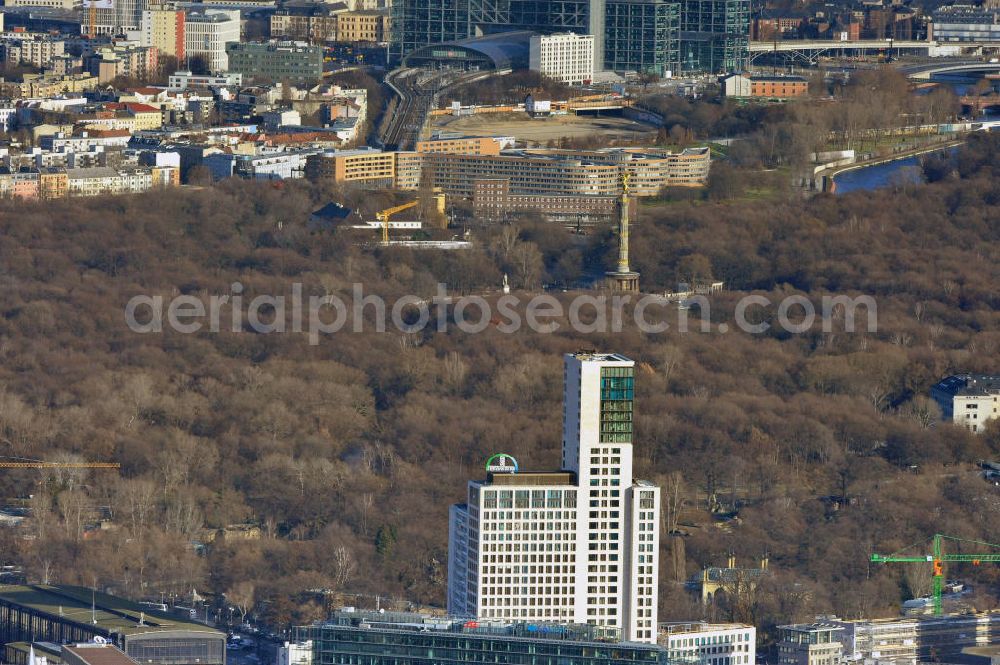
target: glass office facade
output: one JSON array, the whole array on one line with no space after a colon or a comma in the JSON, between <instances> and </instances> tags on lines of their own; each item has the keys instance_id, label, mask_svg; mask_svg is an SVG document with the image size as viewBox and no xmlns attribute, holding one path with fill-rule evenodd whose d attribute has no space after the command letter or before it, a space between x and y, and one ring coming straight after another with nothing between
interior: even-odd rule
<instances>
[{"instance_id":1,"label":"glass office facade","mask_svg":"<svg viewBox=\"0 0 1000 665\"><path fill-rule=\"evenodd\" d=\"M681 67L683 71L716 73L739 72L749 68L749 32L750 10L749 0L683 0L681 15Z\"/></svg>"},{"instance_id":2,"label":"glass office facade","mask_svg":"<svg viewBox=\"0 0 1000 665\"><path fill-rule=\"evenodd\" d=\"M607 0L605 24L605 68L612 71L632 71L655 74L661 76L679 71L680 59L679 40L680 18L680 4L663 0Z\"/></svg>"},{"instance_id":3,"label":"glass office facade","mask_svg":"<svg viewBox=\"0 0 1000 665\"><path fill-rule=\"evenodd\" d=\"M467 664L532 665L626 665L631 663L657 665L666 662L666 651L655 645L631 643L605 643L575 639L571 628L562 626L522 624L520 631L511 626L500 628L463 628L435 629L424 626L394 627L325 624L296 628L296 640L313 640L313 665L452 665ZM528 636L533 631L538 637Z\"/></svg>"}]
</instances>

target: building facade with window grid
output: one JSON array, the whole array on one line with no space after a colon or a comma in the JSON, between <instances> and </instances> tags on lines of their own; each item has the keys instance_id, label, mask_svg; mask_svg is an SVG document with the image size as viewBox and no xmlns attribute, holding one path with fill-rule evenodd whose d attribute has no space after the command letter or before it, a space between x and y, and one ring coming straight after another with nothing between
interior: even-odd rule
<instances>
[{"instance_id":1,"label":"building facade with window grid","mask_svg":"<svg viewBox=\"0 0 1000 665\"><path fill-rule=\"evenodd\" d=\"M634 392L634 362L617 354L578 353L565 355L562 471L551 473L488 473L486 481L470 481L466 503L451 507L450 520L448 608L453 614L484 619L578 623L619 630L625 640L654 643L656 636L660 489L649 482L632 479L632 435Z\"/></svg>"}]
</instances>

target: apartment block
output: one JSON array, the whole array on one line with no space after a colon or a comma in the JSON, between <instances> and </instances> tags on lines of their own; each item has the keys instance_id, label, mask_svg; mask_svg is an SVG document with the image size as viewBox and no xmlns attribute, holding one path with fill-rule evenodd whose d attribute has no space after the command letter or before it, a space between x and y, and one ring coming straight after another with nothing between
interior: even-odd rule
<instances>
[{"instance_id":1,"label":"apartment block","mask_svg":"<svg viewBox=\"0 0 1000 665\"><path fill-rule=\"evenodd\" d=\"M336 31L336 41L349 43L356 42L384 43L388 41L390 28L390 18L388 13L384 11L357 11L340 13L336 15L337 26Z\"/></svg>"},{"instance_id":2,"label":"apartment block","mask_svg":"<svg viewBox=\"0 0 1000 665\"><path fill-rule=\"evenodd\" d=\"M741 624L712 624L704 622L671 622L660 626L661 632L660 643L666 647L668 662L683 663L687 665L754 665L756 661L756 630L753 626Z\"/></svg>"},{"instance_id":3,"label":"apartment block","mask_svg":"<svg viewBox=\"0 0 1000 665\"><path fill-rule=\"evenodd\" d=\"M618 354L583 352L564 355L564 389L562 469L554 472L528 472L511 456L498 452L485 463L486 478L468 483L467 502L451 507L449 525L448 606L450 613L486 621L531 621L586 624L619 632L625 641L657 643L657 592L659 525L659 487L632 477L632 434L635 362Z\"/></svg>"},{"instance_id":4,"label":"apartment block","mask_svg":"<svg viewBox=\"0 0 1000 665\"><path fill-rule=\"evenodd\" d=\"M336 41L337 37L337 14L345 10L339 4L335 7L322 3L299 3L287 2L270 17L270 33L272 37L289 38L314 42Z\"/></svg>"},{"instance_id":5,"label":"apartment block","mask_svg":"<svg viewBox=\"0 0 1000 665\"><path fill-rule=\"evenodd\" d=\"M369 148L340 151L328 151L318 155L313 155L308 158L305 169L305 176L313 181L331 180L338 183L347 182L354 182L373 187L391 187L395 179L395 153Z\"/></svg>"},{"instance_id":6,"label":"apartment block","mask_svg":"<svg viewBox=\"0 0 1000 665\"><path fill-rule=\"evenodd\" d=\"M185 23L186 13L181 9L162 7L153 7L143 11L141 25L141 41L142 45L156 48L160 54L177 58L178 62L183 62L186 54L185 45Z\"/></svg>"},{"instance_id":7,"label":"apartment block","mask_svg":"<svg viewBox=\"0 0 1000 665\"><path fill-rule=\"evenodd\" d=\"M48 37L35 35L27 38L14 38L4 39L0 44L2 50L4 62L12 66L25 64L40 68L48 68L52 63L53 59L63 56L65 49L65 41L58 39L53 39Z\"/></svg>"},{"instance_id":8,"label":"apartment block","mask_svg":"<svg viewBox=\"0 0 1000 665\"><path fill-rule=\"evenodd\" d=\"M588 83L593 79L594 67L594 36L571 33L547 35L533 35L529 43L529 68L557 81L572 85Z\"/></svg>"},{"instance_id":9,"label":"apartment block","mask_svg":"<svg viewBox=\"0 0 1000 665\"><path fill-rule=\"evenodd\" d=\"M934 385L931 390L931 396L941 408L943 419L963 426L973 432L982 432L987 422L1000 416L1000 375L959 374L951 376Z\"/></svg>"}]
</instances>

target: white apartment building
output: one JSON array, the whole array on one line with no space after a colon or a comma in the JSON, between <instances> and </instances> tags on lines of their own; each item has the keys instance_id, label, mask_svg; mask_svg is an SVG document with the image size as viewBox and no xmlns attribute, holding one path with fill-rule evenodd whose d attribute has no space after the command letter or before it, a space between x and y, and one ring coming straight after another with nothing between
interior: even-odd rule
<instances>
[{"instance_id":1,"label":"white apartment building","mask_svg":"<svg viewBox=\"0 0 1000 665\"><path fill-rule=\"evenodd\" d=\"M529 68L553 79L572 85L579 85L592 80L594 72L594 35L586 35L571 33L561 33L549 35L536 35L531 38L529 44Z\"/></svg>"},{"instance_id":2,"label":"white apartment building","mask_svg":"<svg viewBox=\"0 0 1000 665\"><path fill-rule=\"evenodd\" d=\"M228 68L228 58L225 47L229 43L240 41L240 10L199 9L188 11L184 22L185 36L185 52L188 57L204 56L211 72L225 72Z\"/></svg>"},{"instance_id":3,"label":"white apartment building","mask_svg":"<svg viewBox=\"0 0 1000 665\"><path fill-rule=\"evenodd\" d=\"M963 426L973 432L982 432L987 421L1000 417L1000 375L985 375L963 374L951 376L934 385L931 390L931 396L941 408L943 419Z\"/></svg>"},{"instance_id":4,"label":"white apartment building","mask_svg":"<svg viewBox=\"0 0 1000 665\"><path fill-rule=\"evenodd\" d=\"M704 622L669 623L660 625L660 644L667 648L668 662L679 662L692 665L754 665L756 661L756 629L752 626L741 624L711 624Z\"/></svg>"},{"instance_id":5,"label":"white apartment building","mask_svg":"<svg viewBox=\"0 0 1000 665\"><path fill-rule=\"evenodd\" d=\"M917 620L895 619L849 621L837 620L830 622L843 628L840 640L843 646L843 662L861 665L917 665L917 629L918 625Z\"/></svg>"},{"instance_id":6,"label":"white apartment building","mask_svg":"<svg viewBox=\"0 0 1000 665\"><path fill-rule=\"evenodd\" d=\"M564 389L562 469L556 472L525 472L510 455L496 454L487 463L486 480L469 481L467 503L453 506L450 513L448 610L451 614L486 619L593 624L630 641L657 642L657 595L660 488L632 477L632 436L635 362L618 354L586 353L567 354L564 358Z\"/></svg>"}]
</instances>

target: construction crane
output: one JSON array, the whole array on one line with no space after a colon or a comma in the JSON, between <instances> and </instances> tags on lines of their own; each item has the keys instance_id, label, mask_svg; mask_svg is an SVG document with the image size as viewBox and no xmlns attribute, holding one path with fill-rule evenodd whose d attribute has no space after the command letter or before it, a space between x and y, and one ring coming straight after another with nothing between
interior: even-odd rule
<instances>
[{"instance_id":1,"label":"construction crane","mask_svg":"<svg viewBox=\"0 0 1000 665\"><path fill-rule=\"evenodd\" d=\"M389 220L392 215L413 208L419 204L419 200L415 200L410 202L383 210L376 213L376 219L381 223L382 229L382 240L385 245L389 240Z\"/></svg>"},{"instance_id":2,"label":"construction crane","mask_svg":"<svg viewBox=\"0 0 1000 665\"><path fill-rule=\"evenodd\" d=\"M49 462L25 458L0 457L0 468L31 468L44 469L48 468L71 469L91 468L96 469L120 469L122 464L111 462Z\"/></svg>"},{"instance_id":3,"label":"construction crane","mask_svg":"<svg viewBox=\"0 0 1000 665\"><path fill-rule=\"evenodd\" d=\"M387 244L389 240L389 220L392 215L413 208L419 204L420 200L416 200L383 210L376 213L376 219L381 224L382 230L382 243ZM436 187L433 194L437 211L441 214L445 214L445 195Z\"/></svg>"},{"instance_id":4,"label":"construction crane","mask_svg":"<svg viewBox=\"0 0 1000 665\"><path fill-rule=\"evenodd\" d=\"M1000 562L1000 545L974 540L965 539L939 534L935 534L932 539L931 554L903 554L918 545L912 545L896 553L888 555L872 554L871 561L877 563L931 563L933 567L933 610L935 615L943 614L942 601L942 591L944 576L943 563L948 562L971 562L975 567L984 562ZM944 553L942 545L945 540L957 543L969 543L996 549L994 552L973 554L969 553Z\"/></svg>"}]
</instances>

